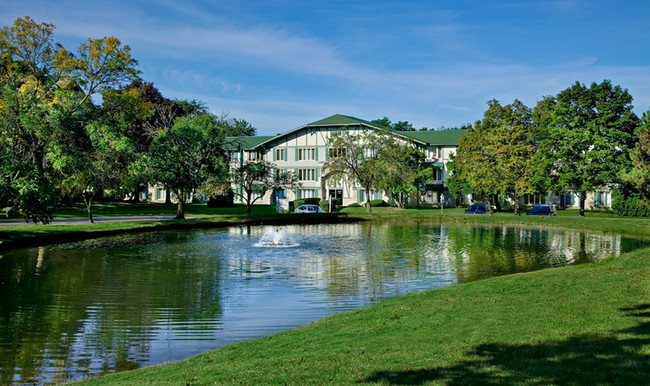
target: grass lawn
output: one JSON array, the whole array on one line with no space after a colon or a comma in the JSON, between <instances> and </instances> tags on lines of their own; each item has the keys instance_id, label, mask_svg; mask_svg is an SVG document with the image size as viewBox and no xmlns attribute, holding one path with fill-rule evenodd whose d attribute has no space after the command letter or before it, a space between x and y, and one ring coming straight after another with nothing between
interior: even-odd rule
<instances>
[{"instance_id":1,"label":"grass lawn","mask_svg":"<svg viewBox=\"0 0 650 386\"><path fill-rule=\"evenodd\" d=\"M500 277L393 298L372 306L334 316L297 329L224 347L183 361L89 379L90 384L325 384L329 383L420 384L431 382L438 384L650 384L650 249L644 249L596 264L559 268Z\"/></svg>"}]
</instances>

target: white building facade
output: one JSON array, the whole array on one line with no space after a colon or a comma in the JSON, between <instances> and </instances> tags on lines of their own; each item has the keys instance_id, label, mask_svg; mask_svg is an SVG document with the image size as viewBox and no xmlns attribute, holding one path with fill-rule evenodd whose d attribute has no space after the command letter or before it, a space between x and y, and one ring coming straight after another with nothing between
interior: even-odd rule
<instances>
[{"instance_id":1,"label":"white building facade","mask_svg":"<svg viewBox=\"0 0 650 386\"><path fill-rule=\"evenodd\" d=\"M344 115L334 115L327 118L307 124L285 133L270 137L249 137L231 138L229 154L232 163L236 165L249 161L263 160L273 162L279 170L295 173L301 185L298 189L278 192L269 192L256 203L263 204L272 204L276 196L290 200L313 198L325 199L329 197L341 199L343 205L366 202L367 198L371 200L380 199L388 201L388 197L383 192L377 191L367 192L351 179L344 179L339 182L333 182L323 178L323 168L333 149L328 147L329 138L334 134L343 131L353 136L369 130L376 131L385 130L385 128L364 120ZM466 132L463 130L448 130L444 131L390 132L399 138L410 142L422 150L430 166L435 170L434 178L429 185L430 190L423 196L423 203L438 204L446 187L444 183L447 177L446 163L450 160L451 155L455 153L459 139ZM240 187L232 185L233 190L237 191Z\"/></svg>"}]
</instances>

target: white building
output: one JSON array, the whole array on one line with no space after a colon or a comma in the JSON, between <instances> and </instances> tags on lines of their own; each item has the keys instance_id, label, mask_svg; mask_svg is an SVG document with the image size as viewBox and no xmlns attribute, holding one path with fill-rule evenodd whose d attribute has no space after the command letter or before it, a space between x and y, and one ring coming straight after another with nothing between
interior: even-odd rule
<instances>
[{"instance_id":1,"label":"white building","mask_svg":"<svg viewBox=\"0 0 650 386\"><path fill-rule=\"evenodd\" d=\"M230 158L233 163L242 163L247 161L264 160L273 162L278 169L295 173L302 186L298 189L292 191L280 192L280 196L291 200L316 197L321 198L333 197L342 199L343 205L365 202L369 193L371 199L388 199L383 192L367 192L350 180L335 184L323 180L323 164L327 161L331 150L328 146L328 141L332 134L343 130L353 135L370 130L380 131L386 129L365 120L343 115L334 115L327 118L307 124L277 136L242 137L230 138ZM459 139L466 132L462 130L446 130L444 131L422 131L390 132L396 136L412 143L423 151L430 165L435 171L435 178L429 185L430 189L424 198L424 202L432 204L438 203L445 188L444 182L447 177L446 163L450 160L450 156L455 153ZM271 204L274 198L274 192L268 192L264 198L256 201L261 204ZM234 191L240 187L233 186Z\"/></svg>"}]
</instances>

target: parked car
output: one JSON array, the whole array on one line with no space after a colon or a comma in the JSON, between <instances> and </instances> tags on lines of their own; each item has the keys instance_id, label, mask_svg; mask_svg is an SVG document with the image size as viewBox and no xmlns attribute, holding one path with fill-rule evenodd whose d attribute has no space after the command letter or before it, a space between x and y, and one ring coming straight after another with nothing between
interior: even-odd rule
<instances>
[{"instance_id":1,"label":"parked car","mask_svg":"<svg viewBox=\"0 0 650 386\"><path fill-rule=\"evenodd\" d=\"M320 206L316 205L301 205L293 211L295 212L293 213L326 213Z\"/></svg>"},{"instance_id":2,"label":"parked car","mask_svg":"<svg viewBox=\"0 0 650 386\"><path fill-rule=\"evenodd\" d=\"M552 209L549 205L536 205L529 211L528 215L552 216L556 214L554 212Z\"/></svg>"},{"instance_id":3,"label":"parked car","mask_svg":"<svg viewBox=\"0 0 650 386\"><path fill-rule=\"evenodd\" d=\"M486 214L487 210L486 205L482 204L473 204L463 213L468 214Z\"/></svg>"}]
</instances>

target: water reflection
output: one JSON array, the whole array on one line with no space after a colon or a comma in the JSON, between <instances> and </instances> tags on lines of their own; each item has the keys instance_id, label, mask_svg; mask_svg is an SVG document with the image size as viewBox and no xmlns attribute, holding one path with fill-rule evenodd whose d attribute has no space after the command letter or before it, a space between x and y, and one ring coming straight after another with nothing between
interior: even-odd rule
<instances>
[{"instance_id":1,"label":"water reflection","mask_svg":"<svg viewBox=\"0 0 650 386\"><path fill-rule=\"evenodd\" d=\"M338 311L355 308L390 296L515 272L525 272L547 267L594 261L642 246L643 242L614 235L598 235L575 232L504 227L444 227L428 225L344 224L274 227L235 227L223 230L157 233L114 237L85 242L7 252L0 259L0 383L57 382L86 375L133 368L182 358L232 342L298 326ZM279 232L296 247L291 248L255 248L270 232Z\"/></svg>"}]
</instances>

